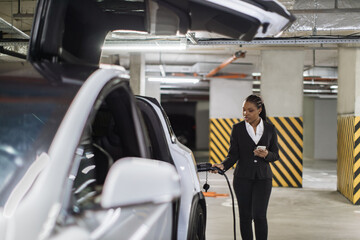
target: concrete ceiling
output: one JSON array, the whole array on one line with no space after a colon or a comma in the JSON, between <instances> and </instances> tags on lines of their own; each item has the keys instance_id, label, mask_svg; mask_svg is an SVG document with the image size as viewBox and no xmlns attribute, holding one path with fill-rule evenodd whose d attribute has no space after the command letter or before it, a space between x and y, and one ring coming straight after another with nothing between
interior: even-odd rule
<instances>
[{"instance_id":1,"label":"concrete ceiling","mask_svg":"<svg viewBox=\"0 0 360 240\"><path fill-rule=\"evenodd\" d=\"M141 51L144 55L148 75L160 74L159 64L163 66L167 74L197 74L204 75L209 71L231 57L235 53L239 51L245 51L247 56L236 60L222 70L222 74L244 74L249 76L245 79L252 79L252 73L258 73L262 70L260 64L261 50L272 49L303 49L306 54L304 66L304 71L317 67L329 69L336 69L338 65L338 46L359 46L358 35L360 31L360 1L352 0L280 0L287 8L295 14L297 20L282 36L289 41L285 43L275 39L260 39L254 44L225 38L216 34L200 32L190 33L199 42L195 44L190 42L190 38L185 36L168 37L148 36L118 33L109 34L108 41L132 42L134 38L141 42L166 43L176 41L188 43L186 49L179 51L170 50L162 51L155 50L149 51ZM33 14L35 10L36 1L30 0L21 0L19 8L18 1L0 0L0 18L13 26L12 33L16 34L15 28L28 35L30 34ZM109 51L104 50L102 60L105 63L119 64L129 69L130 52L125 50ZM5 48L25 54L24 44L10 45L1 40L0 44ZM21 61L21 59L9 56L5 54L0 54L0 61ZM10 37L3 34L3 38ZM194 92L196 87L192 86ZM203 84L200 88L204 88Z\"/></svg>"}]
</instances>

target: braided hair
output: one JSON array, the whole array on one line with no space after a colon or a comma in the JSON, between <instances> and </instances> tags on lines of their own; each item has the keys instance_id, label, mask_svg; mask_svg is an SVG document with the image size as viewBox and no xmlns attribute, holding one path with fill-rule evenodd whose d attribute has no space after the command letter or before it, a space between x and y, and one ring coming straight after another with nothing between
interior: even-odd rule
<instances>
[{"instance_id":1,"label":"braided hair","mask_svg":"<svg viewBox=\"0 0 360 240\"><path fill-rule=\"evenodd\" d=\"M260 96L254 95L249 95L245 100L246 102L250 102L254 104L257 108L257 109L262 108L262 110L259 115L263 120L263 121L267 121L265 106L263 102L263 101Z\"/></svg>"}]
</instances>

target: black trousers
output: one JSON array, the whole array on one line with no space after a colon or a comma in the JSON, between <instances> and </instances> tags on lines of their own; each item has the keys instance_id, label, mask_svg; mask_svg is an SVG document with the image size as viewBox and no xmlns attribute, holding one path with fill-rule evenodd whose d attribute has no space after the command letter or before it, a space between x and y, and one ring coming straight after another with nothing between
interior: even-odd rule
<instances>
[{"instance_id":1,"label":"black trousers","mask_svg":"<svg viewBox=\"0 0 360 240\"><path fill-rule=\"evenodd\" d=\"M267 218L266 216L269 200L271 194L272 186L272 179L243 179L234 177L233 184L238 203L240 219L240 227L241 235L243 240L253 240L252 220L254 220L256 240L267 240L268 232Z\"/></svg>"}]
</instances>

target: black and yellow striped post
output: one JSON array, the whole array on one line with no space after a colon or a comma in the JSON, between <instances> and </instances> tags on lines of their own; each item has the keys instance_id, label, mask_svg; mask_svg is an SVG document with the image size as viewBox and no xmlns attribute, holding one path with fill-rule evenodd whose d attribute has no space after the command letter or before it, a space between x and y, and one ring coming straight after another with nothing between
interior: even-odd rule
<instances>
[{"instance_id":1,"label":"black and yellow striped post","mask_svg":"<svg viewBox=\"0 0 360 240\"><path fill-rule=\"evenodd\" d=\"M360 205L360 137L360 117L350 116L338 116L338 141L337 150L338 154L337 169L338 184L337 185L338 191L351 201L353 204Z\"/></svg>"},{"instance_id":2,"label":"black and yellow striped post","mask_svg":"<svg viewBox=\"0 0 360 240\"><path fill-rule=\"evenodd\" d=\"M303 165L302 161L303 155L303 122L301 117L269 117L268 120L276 127L278 135L279 149L280 159L271 165L274 176L273 181L273 186L286 187L302 187L302 177ZM230 137L232 125L239 122L242 119L232 118L215 118L210 120L210 163L219 163L226 158L230 142Z\"/></svg>"},{"instance_id":3,"label":"black and yellow striped post","mask_svg":"<svg viewBox=\"0 0 360 240\"><path fill-rule=\"evenodd\" d=\"M269 121L276 127L278 136L278 140L280 160L275 162L271 165L274 176L273 183L274 186L289 187L302 187L303 157L303 121L301 117L269 117Z\"/></svg>"},{"instance_id":4,"label":"black and yellow striped post","mask_svg":"<svg viewBox=\"0 0 360 240\"><path fill-rule=\"evenodd\" d=\"M240 119L234 118L230 119L220 118L216 118L218 119L212 118L214 119L210 119L210 145L209 147L210 151L209 156L210 154L210 162L213 163L219 163L224 160L227 155L227 152L229 148L230 142L230 138L232 127L232 125L241 121Z\"/></svg>"}]
</instances>

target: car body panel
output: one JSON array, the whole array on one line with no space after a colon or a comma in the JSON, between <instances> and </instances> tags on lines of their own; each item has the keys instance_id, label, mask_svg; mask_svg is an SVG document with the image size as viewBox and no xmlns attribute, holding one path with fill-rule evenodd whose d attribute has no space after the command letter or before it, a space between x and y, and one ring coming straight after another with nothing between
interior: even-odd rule
<instances>
[{"instance_id":1,"label":"car body panel","mask_svg":"<svg viewBox=\"0 0 360 240\"><path fill-rule=\"evenodd\" d=\"M104 185L103 194L100 209L90 209L86 210L78 217L75 216L76 225L89 233L91 239L170 239L172 234L172 201L180 195L179 179L173 166L167 163L154 160L131 157L117 160L111 168ZM64 225L58 233L58 234L51 237L57 238L63 234L67 234L68 226ZM166 178L168 184L162 184ZM148 180L146 181L138 176L142 176ZM118 201L119 197L123 200Z\"/></svg>"},{"instance_id":2,"label":"car body panel","mask_svg":"<svg viewBox=\"0 0 360 240\"><path fill-rule=\"evenodd\" d=\"M295 17L289 12L280 4L276 1L262 1L258 0L252 1L224 0L222 1L212 0L206 0L207 2L218 5L231 11L237 11L247 15L256 19L261 23L257 31L255 36L244 36L244 39L251 40L255 37L271 37L276 35L285 30L288 25L295 21Z\"/></svg>"},{"instance_id":3,"label":"car body panel","mask_svg":"<svg viewBox=\"0 0 360 240\"><path fill-rule=\"evenodd\" d=\"M158 103L154 103L155 99L151 99L146 97L137 96L138 101L146 102L148 106L152 108L155 112L162 125L162 129L158 129L158 131L163 131L166 137L167 143L175 166L180 177L181 185L181 196L179 216L178 231L178 239L188 239L188 235L191 215L192 214L192 206L193 200L197 194L201 194L201 190L198 175L196 171L195 164L195 160L193 156L192 151L178 141L172 137L173 134L170 126L166 119L167 117L165 113Z\"/></svg>"}]
</instances>

